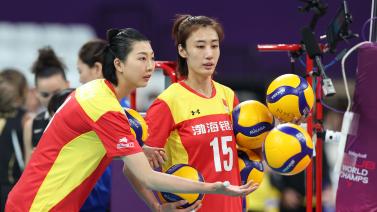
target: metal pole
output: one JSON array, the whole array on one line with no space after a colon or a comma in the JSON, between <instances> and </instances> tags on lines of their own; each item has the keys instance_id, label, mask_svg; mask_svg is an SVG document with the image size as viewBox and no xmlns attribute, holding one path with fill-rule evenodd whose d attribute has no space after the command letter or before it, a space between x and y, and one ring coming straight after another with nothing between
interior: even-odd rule
<instances>
[{"instance_id":1,"label":"metal pole","mask_svg":"<svg viewBox=\"0 0 377 212\"><path fill-rule=\"evenodd\" d=\"M155 65L156 65L155 67L160 69L163 71L164 75L168 77L169 78L171 83L177 82L178 80L178 79L175 73L175 69L177 65L176 62L172 61L156 61ZM130 96L130 104L131 108L136 110L136 99L137 93L136 95L136 90L133 90Z\"/></svg>"},{"instance_id":2,"label":"metal pole","mask_svg":"<svg viewBox=\"0 0 377 212\"><path fill-rule=\"evenodd\" d=\"M322 212L322 174L323 152L323 141L322 136L317 136L316 147L316 180L316 212ZM322 96L322 94L321 77L317 77L316 94L316 108L315 112L316 122L316 128L318 133L321 134L323 133L323 107L321 102Z\"/></svg>"},{"instance_id":3,"label":"metal pole","mask_svg":"<svg viewBox=\"0 0 377 212\"><path fill-rule=\"evenodd\" d=\"M323 117L321 101L320 100L322 97L322 87L319 79L316 85L317 90L315 91L316 95L316 111L309 114L307 121L307 131L312 138L313 132L313 119L314 117L318 120L322 121ZM313 159L305 170L306 176L306 212L313 212L313 164ZM316 193L321 195L315 199L319 202L316 202L318 208L316 212L321 211L322 207L322 202L321 204L322 196L321 197L322 189L322 140L320 137L318 145L315 147L318 154L319 151L320 156L317 160L316 167L321 170L316 170L317 174L317 179ZM297 51L301 49L301 45L297 44L262 44L257 46L257 50L261 52L270 52L293 51ZM311 73L313 70L313 61L307 54L306 59L306 69L307 75L306 79L311 86L313 86L313 79ZM318 137L317 140L318 143Z\"/></svg>"},{"instance_id":4,"label":"metal pole","mask_svg":"<svg viewBox=\"0 0 377 212\"><path fill-rule=\"evenodd\" d=\"M312 212L312 208L313 202L312 204L313 192L313 164L312 160L308 166L307 165L306 172L306 211L308 212ZM310 77L310 72L312 72L313 68L313 61L307 54L306 59L306 67L307 77L306 77L309 84L311 85L313 84L312 79L311 75ZM309 114L309 116L307 119L307 131L309 134L311 138L313 134L313 118L312 114Z\"/></svg>"},{"instance_id":5,"label":"metal pole","mask_svg":"<svg viewBox=\"0 0 377 212\"><path fill-rule=\"evenodd\" d=\"M130 107L135 110L136 110L136 88L135 90L131 92L130 97Z\"/></svg>"},{"instance_id":6,"label":"metal pole","mask_svg":"<svg viewBox=\"0 0 377 212\"><path fill-rule=\"evenodd\" d=\"M373 19L373 17L377 17L377 2L376 0L372 0L371 11L371 18L372 18L370 22L370 28L369 41L374 42L376 42L377 40L377 20Z\"/></svg>"}]
</instances>

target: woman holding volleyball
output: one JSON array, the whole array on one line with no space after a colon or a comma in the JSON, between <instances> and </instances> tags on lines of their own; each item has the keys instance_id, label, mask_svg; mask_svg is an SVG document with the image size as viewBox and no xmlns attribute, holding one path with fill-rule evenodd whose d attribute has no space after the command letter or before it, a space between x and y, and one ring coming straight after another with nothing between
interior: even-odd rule
<instances>
[{"instance_id":1,"label":"woman holding volleyball","mask_svg":"<svg viewBox=\"0 0 377 212\"><path fill-rule=\"evenodd\" d=\"M56 112L46 129L22 176L9 195L6 206L6 211L78 211L96 182L113 158L120 157L124 160L124 168L150 189L171 192L202 193L213 193L231 195L235 196L248 194L254 189L250 184L243 186L225 186L222 182L208 183L199 183L153 171L135 138L131 133L128 121L118 100L128 95L134 88L146 86L154 69L154 54L149 41L146 37L134 29L129 28L121 30L113 29L108 31L108 45L104 51L104 61L103 74L105 79L94 80L76 89Z\"/></svg>"},{"instance_id":2,"label":"woman holding volleyball","mask_svg":"<svg viewBox=\"0 0 377 212\"><path fill-rule=\"evenodd\" d=\"M230 114L234 106L239 103L233 91L229 88L216 82L212 79L220 54L219 46L224 36L222 26L214 19L204 16L179 15L175 20L172 33L178 52L178 74L182 81L173 84L162 93L158 97L147 111L146 119L149 130L149 137L145 143L144 150L154 168L162 164L163 171L175 164L187 164L197 169L203 175L205 182L228 181L234 185L240 185L240 179L235 138L231 125L231 119ZM242 211L241 197L229 197L222 195L210 195L204 197L200 211L213 211L215 207L217 211ZM162 152L155 148L164 148L167 157L164 163L164 156L155 152ZM154 201L153 197L145 194L144 197L151 206Z\"/></svg>"}]
</instances>

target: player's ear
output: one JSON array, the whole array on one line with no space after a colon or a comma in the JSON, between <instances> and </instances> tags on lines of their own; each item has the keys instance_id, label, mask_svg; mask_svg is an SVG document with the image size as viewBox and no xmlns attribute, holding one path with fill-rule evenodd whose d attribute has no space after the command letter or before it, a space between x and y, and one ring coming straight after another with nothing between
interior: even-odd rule
<instances>
[{"instance_id":1,"label":"player's ear","mask_svg":"<svg viewBox=\"0 0 377 212\"><path fill-rule=\"evenodd\" d=\"M180 43L178 46L178 51L179 55L183 58L187 58L187 52L186 51Z\"/></svg>"},{"instance_id":2,"label":"player's ear","mask_svg":"<svg viewBox=\"0 0 377 212\"><path fill-rule=\"evenodd\" d=\"M103 68L102 64L99 62L95 62L94 64L94 68L95 74L97 78L103 78L102 70Z\"/></svg>"},{"instance_id":3,"label":"player's ear","mask_svg":"<svg viewBox=\"0 0 377 212\"><path fill-rule=\"evenodd\" d=\"M120 59L119 58L115 58L113 64L114 62L114 66L116 70L116 71L123 72L122 63Z\"/></svg>"}]
</instances>

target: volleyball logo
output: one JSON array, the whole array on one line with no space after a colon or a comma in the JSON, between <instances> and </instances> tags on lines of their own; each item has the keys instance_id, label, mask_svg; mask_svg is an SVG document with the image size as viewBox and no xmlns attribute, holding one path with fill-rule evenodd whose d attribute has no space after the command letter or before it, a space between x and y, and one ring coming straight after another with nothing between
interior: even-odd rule
<instances>
[{"instance_id":1,"label":"volleyball logo","mask_svg":"<svg viewBox=\"0 0 377 212\"><path fill-rule=\"evenodd\" d=\"M138 112L134 110L129 108L125 108L124 110L127 117L130 125L131 133L134 135L140 146L144 146L143 145L148 136L148 128L145 120Z\"/></svg>"},{"instance_id":2,"label":"volleyball logo","mask_svg":"<svg viewBox=\"0 0 377 212\"><path fill-rule=\"evenodd\" d=\"M257 101L253 100L249 100L241 103L235 107L232 112L232 116L233 128L236 139L238 145L249 149L253 149L260 148L268 132L272 129L274 125L273 116L265 105Z\"/></svg>"},{"instance_id":3,"label":"volleyball logo","mask_svg":"<svg viewBox=\"0 0 377 212\"><path fill-rule=\"evenodd\" d=\"M314 102L314 94L312 88L305 79L296 75L292 74L285 74L280 76L271 82L267 89L266 100L268 108L275 117L284 122L290 122L295 119L299 120L302 116L306 117L310 112L313 106Z\"/></svg>"},{"instance_id":4,"label":"volleyball logo","mask_svg":"<svg viewBox=\"0 0 377 212\"><path fill-rule=\"evenodd\" d=\"M157 195L162 203L170 202L174 202L182 200L186 200L188 202L184 205L180 208L185 208L189 207L199 200L203 200L204 194L194 193L187 194L183 193L158 192ZM169 168L165 173L181 177L195 181L202 182L204 182L203 176L194 168L186 164L176 164Z\"/></svg>"},{"instance_id":5,"label":"volleyball logo","mask_svg":"<svg viewBox=\"0 0 377 212\"><path fill-rule=\"evenodd\" d=\"M264 159L269 167L280 174L285 175L293 175L298 173L304 170L311 161L313 153L313 144L311 139L309 135L306 130L299 126L291 123L285 123L287 124L282 124L274 128L267 136L262 149Z\"/></svg>"}]
</instances>

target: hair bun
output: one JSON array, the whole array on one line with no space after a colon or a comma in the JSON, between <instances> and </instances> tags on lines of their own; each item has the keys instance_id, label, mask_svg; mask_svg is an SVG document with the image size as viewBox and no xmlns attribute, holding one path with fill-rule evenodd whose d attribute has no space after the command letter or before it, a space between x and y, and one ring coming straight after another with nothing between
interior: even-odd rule
<instances>
[{"instance_id":1,"label":"hair bun","mask_svg":"<svg viewBox=\"0 0 377 212\"><path fill-rule=\"evenodd\" d=\"M32 73L36 74L46 68L53 67L58 68L64 70L65 68L64 64L62 64L62 63L57 56L54 51L50 46L48 46L38 50L39 54L37 59L34 64L32 69Z\"/></svg>"},{"instance_id":2,"label":"hair bun","mask_svg":"<svg viewBox=\"0 0 377 212\"><path fill-rule=\"evenodd\" d=\"M122 30L118 29L114 29L116 28L107 30L107 39L109 42L109 44L111 40Z\"/></svg>"}]
</instances>

